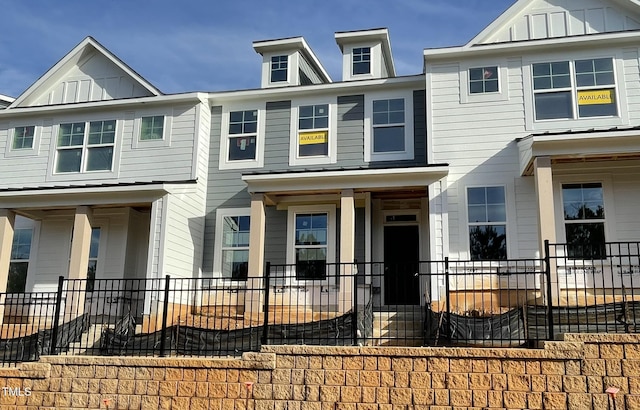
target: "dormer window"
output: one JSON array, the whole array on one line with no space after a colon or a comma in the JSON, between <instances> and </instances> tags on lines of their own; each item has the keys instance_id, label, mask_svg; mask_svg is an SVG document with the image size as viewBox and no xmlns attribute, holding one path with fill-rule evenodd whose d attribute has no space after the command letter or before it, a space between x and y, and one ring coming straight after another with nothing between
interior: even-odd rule
<instances>
[{"instance_id":1,"label":"dormer window","mask_svg":"<svg viewBox=\"0 0 640 410\"><path fill-rule=\"evenodd\" d=\"M271 57L271 75L270 80L272 83L279 82L286 82L288 78L288 56L284 55L285 56L275 56Z\"/></svg>"},{"instance_id":2,"label":"dormer window","mask_svg":"<svg viewBox=\"0 0 640 410\"><path fill-rule=\"evenodd\" d=\"M353 48L353 75L371 74L371 47L361 47L359 48Z\"/></svg>"}]
</instances>

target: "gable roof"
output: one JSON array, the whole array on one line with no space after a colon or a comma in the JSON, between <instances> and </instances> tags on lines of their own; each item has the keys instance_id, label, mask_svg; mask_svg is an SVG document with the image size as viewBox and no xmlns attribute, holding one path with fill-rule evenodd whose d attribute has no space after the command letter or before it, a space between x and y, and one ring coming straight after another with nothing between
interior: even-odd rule
<instances>
[{"instance_id":1,"label":"gable roof","mask_svg":"<svg viewBox=\"0 0 640 410\"><path fill-rule=\"evenodd\" d=\"M640 0L517 0L514 4L464 46L464 48L487 44L567 37L590 34L636 30L640 29Z\"/></svg>"},{"instance_id":2,"label":"gable roof","mask_svg":"<svg viewBox=\"0 0 640 410\"><path fill-rule=\"evenodd\" d=\"M54 87L60 87L60 81L64 82L66 76L71 75L73 69L80 67L96 56L101 62L110 65L111 72L118 71L127 81L127 86L131 86L131 95L125 95L129 97L156 96L162 95L161 91L151 84L93 38L88 36L69 52L17 98L11 104L8 108L36 105L47 105L52 103L45 103L37 100L49 92L53 92ZM87 101L119 98L111 93L104 94L99 97L91 96L87 94ZM61 100L53 103L64 103L69 101ZM99 79L105 81L109 79Z\"/></svg>"}]
</instances>

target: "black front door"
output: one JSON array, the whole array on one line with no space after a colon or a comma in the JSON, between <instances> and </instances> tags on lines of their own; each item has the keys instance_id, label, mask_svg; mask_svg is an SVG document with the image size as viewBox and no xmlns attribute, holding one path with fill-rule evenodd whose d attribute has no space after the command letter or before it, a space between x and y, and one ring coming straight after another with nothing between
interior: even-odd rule
<instances>
[{"instance_id":1,"label":"black front door","mask_svg":"<svg viewBox=\"0 0 640 410\"><path fill-rule=\"evenodd\" d=\"M384 226L384 293L386 305L419 305L420 297L419 279L416 274L419 270L419 226Z\"/></svg>"}]
</instances>

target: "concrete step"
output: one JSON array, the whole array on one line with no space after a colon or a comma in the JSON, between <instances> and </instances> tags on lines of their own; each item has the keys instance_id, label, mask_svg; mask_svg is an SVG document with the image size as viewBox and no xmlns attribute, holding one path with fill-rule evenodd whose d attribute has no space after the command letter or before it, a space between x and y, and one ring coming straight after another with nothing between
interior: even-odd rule
<instances>
[{"instance_id":1,"label":"concrete step","mask_svg":"<svg viewBox=\"0 0 640 410\"><path fill-rule=\"evenodd\" d=\"M69 347L69 351L74 354L82 354L86 352L88 348L97 347L96 344L99 340L101 336L102 330L102 325L94 324L90 325L89 329L81 335L80 341L76 342L70 343Z\"/></svg>"}]
</instances>

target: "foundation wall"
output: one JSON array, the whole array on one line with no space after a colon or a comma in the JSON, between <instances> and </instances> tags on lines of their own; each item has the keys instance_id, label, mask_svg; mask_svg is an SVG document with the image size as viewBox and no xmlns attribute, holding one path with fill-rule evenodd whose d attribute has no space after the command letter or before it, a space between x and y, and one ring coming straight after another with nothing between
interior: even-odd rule
<instances>
[{"instance_id":1,"label":"foundation wall","mask_svg":"<svg viewBox=\"0 0 640 410\"><path fill-rule=\"evenodd\" d=\"M605 335L566 335L564 342L549 342L540 350L512 349L422 348L267 346L259 353L247 353L240 359L83 357L45 356L40 362L23 364L18 368L0 368L0 387L8 387L13 395L1 390L0 405L2 409L150 409L231 410L236 409L277 410L394 410L417 409L445 410L462 409L598 409L615 408L605 390L610 387L621 389L615 398L616 409L640 409L640 335Z\"/></svg>"}]
</instances>

